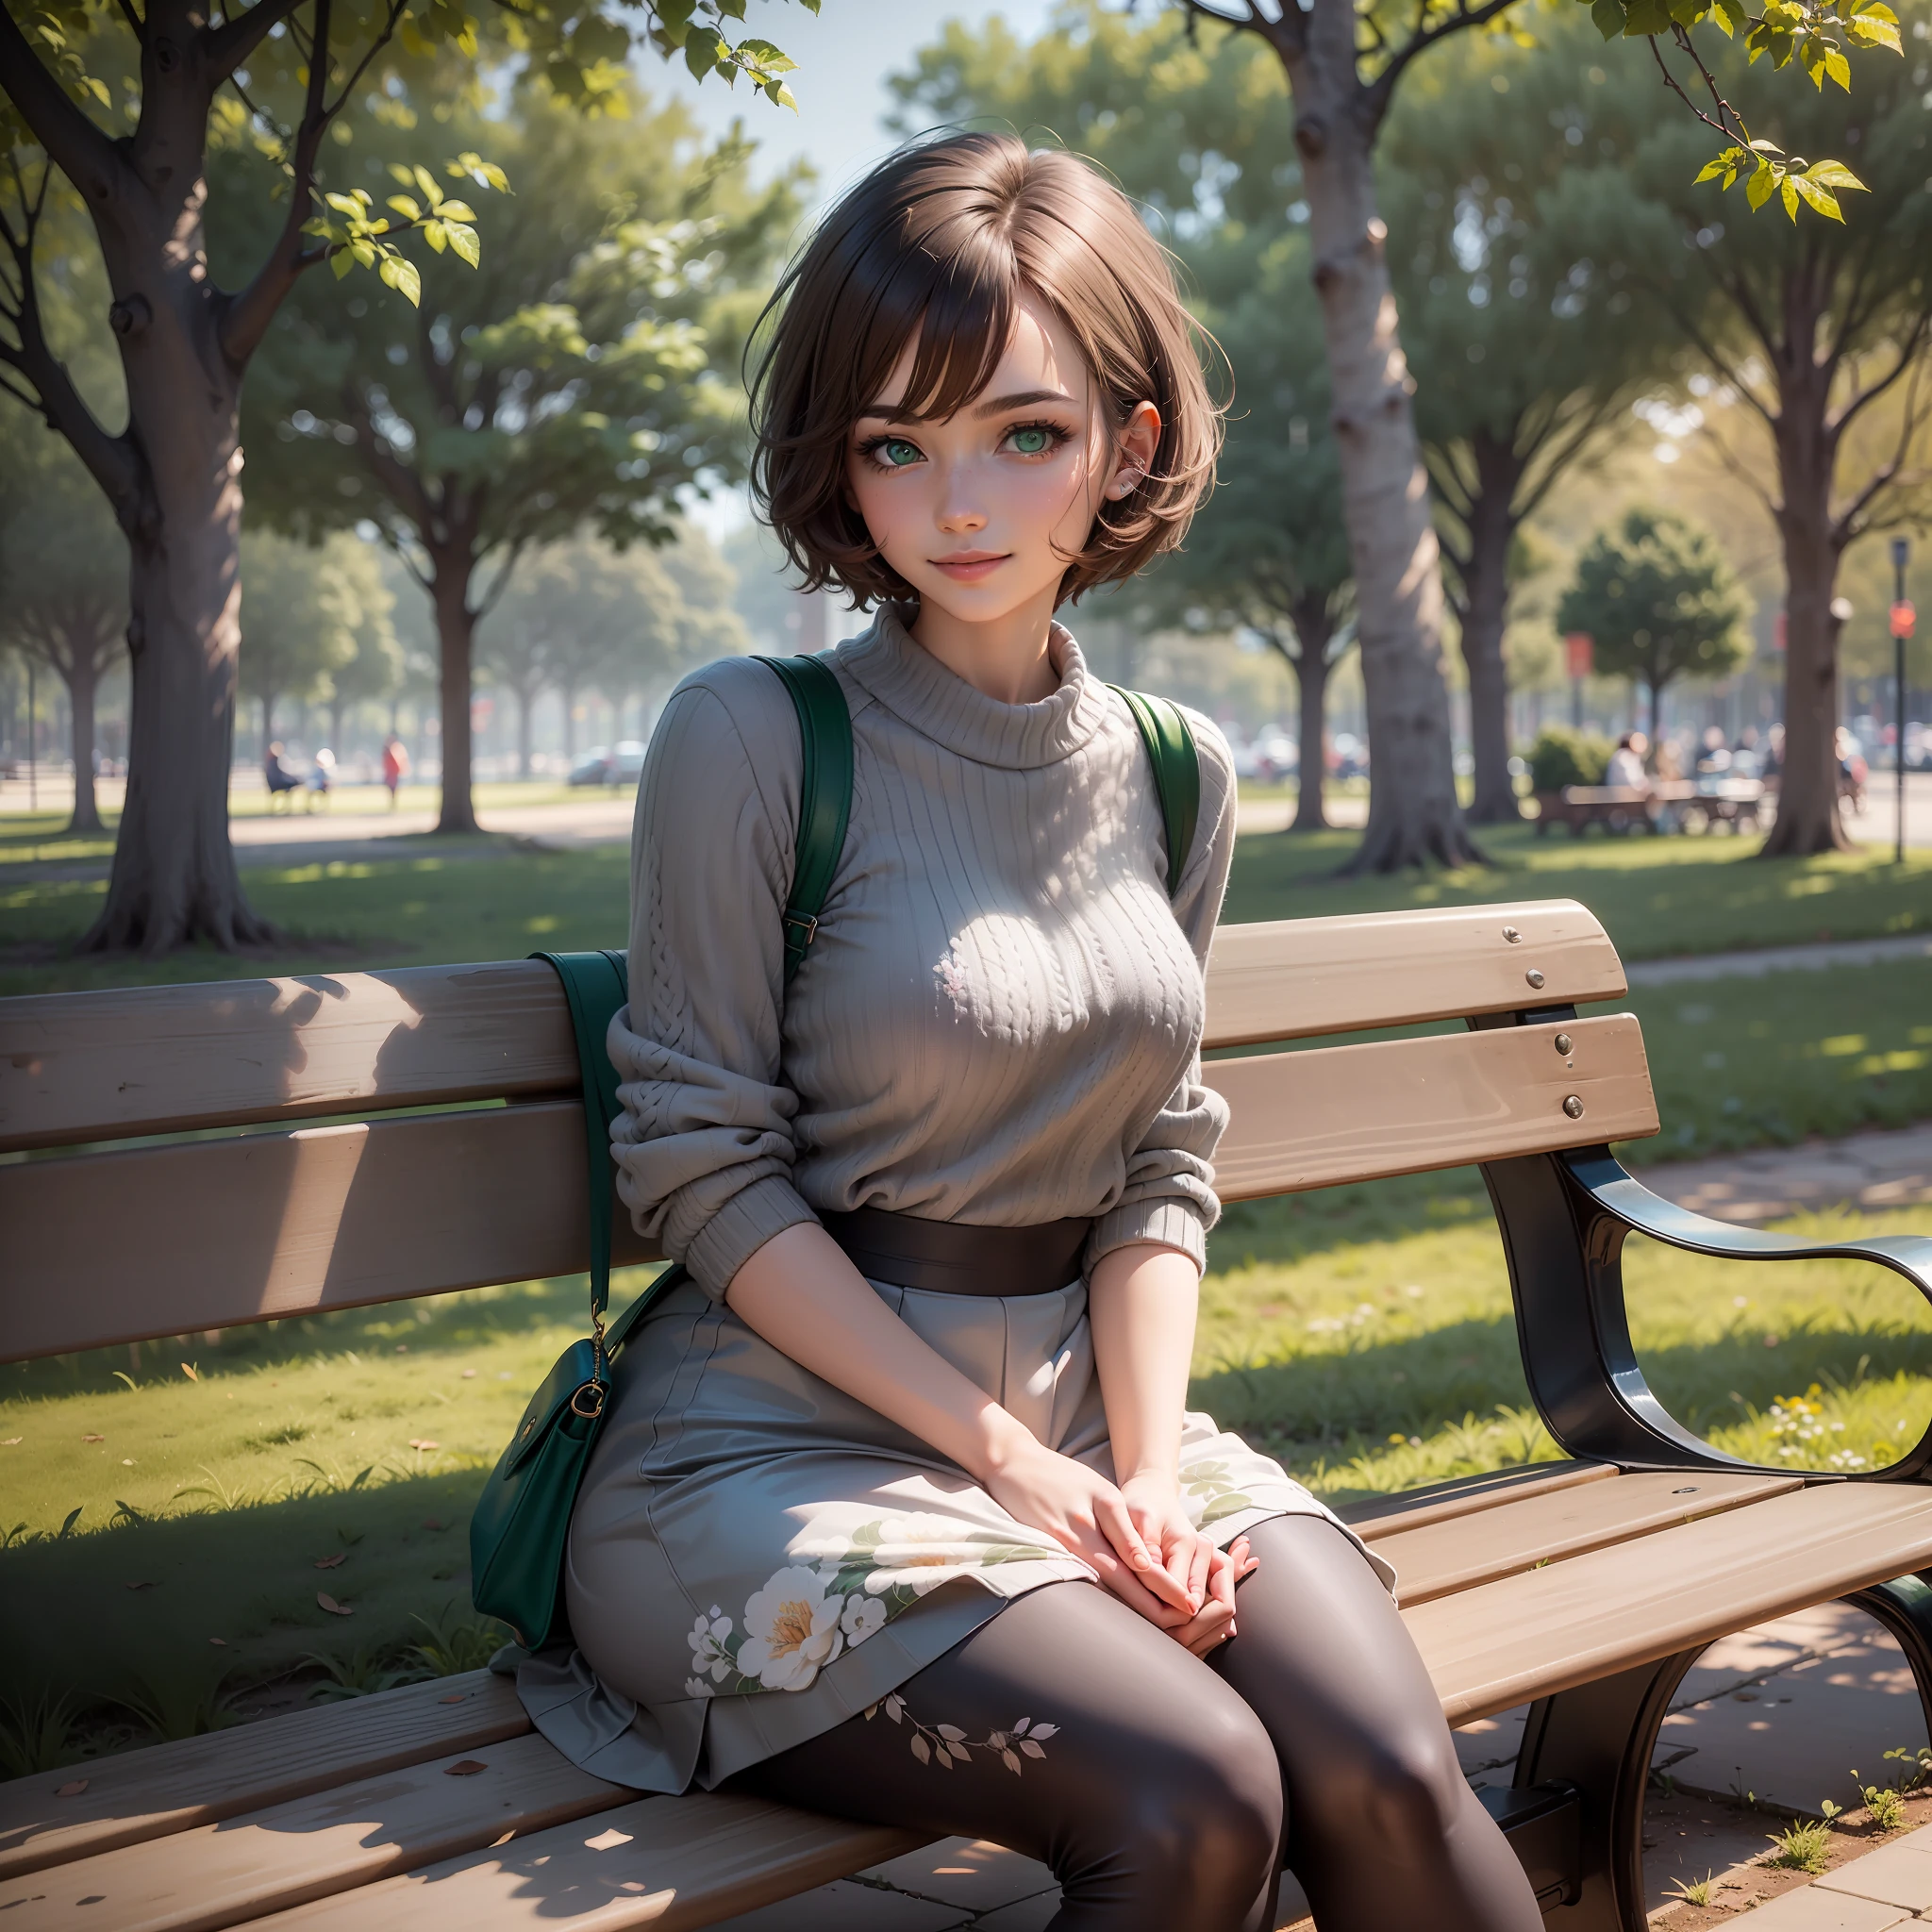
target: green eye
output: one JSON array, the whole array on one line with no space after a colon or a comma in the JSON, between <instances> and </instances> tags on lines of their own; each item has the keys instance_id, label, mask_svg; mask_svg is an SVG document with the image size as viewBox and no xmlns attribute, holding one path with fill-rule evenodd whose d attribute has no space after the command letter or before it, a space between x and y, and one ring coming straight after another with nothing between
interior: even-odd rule
<instances>
[{"instance_id":1,"label":"green eye","mask_svg":"<svg viewBox=\"0 0 1932 1932\"><path fill-rule=\"evenodd\" d=\"M1014 430L1010 440L1016 453L1032 456L1045 453L1053 447L1054 440L1051 431L1043 426L1032 425Z\"/></svg>"},{"instance_id":2,"label":"green eye","mask_svg":"<svg viewBox=\"0 0 1932 1932\"><path fill-rule=\"evenodd\" d=\"M921 452L915 444L904 439L888 439L877 446L877 454L889 467L905 467L921 460Z\"/></svg>"}]
</instances>

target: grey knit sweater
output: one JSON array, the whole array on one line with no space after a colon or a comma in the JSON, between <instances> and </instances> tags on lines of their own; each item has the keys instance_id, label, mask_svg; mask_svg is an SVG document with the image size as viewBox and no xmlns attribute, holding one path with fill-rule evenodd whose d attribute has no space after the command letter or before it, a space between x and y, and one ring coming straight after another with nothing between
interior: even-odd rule
<instances>
[{"instance_id":1,"label":"grey knit sweater","mask_svg":"<svg viewBox=\"0 0 1932 1932\"><path fill-rule=\"evenodd\" d=\"M1056 625L1051 652L1059 688L1039 704L1005 706L959 680L912 641L891 608L831 658L852 708L857 769L850 828L815 941L789 990L782 986L782 912L790 889L802 767L796 714L780 679L756 659L724 659L686 679L661 715L640 787L633 848L630 999L608 1034L626 1113L615 1124L620 1192L637 1223L716 1296L761 1243L821 1211L870 1207L971 1224L1022 1226L1074 1216L1096 1218L1086 1264L1125 1242L1161 1241L1205 1260L1205 1234L1218 1214L1210 1162L1227 1110L1199 1076L1205 960L1227 876L1235 828L1231 758L1215 727L1191 713L1203 770L1199 825L1175 900L1168 902L1162 823L1151 768L1124 703L1089 672L1074 640Z\"/></svg>"}]
</instances>

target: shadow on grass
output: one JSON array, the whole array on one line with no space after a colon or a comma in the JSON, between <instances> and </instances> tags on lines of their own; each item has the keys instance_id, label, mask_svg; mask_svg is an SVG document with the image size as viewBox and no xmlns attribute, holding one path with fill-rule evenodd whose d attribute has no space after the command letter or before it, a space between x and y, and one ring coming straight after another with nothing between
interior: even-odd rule
<instances>
[{"instance_id":1,"label":"shadow on grass","mask_svg":"<svg viewBox=\"0 0 1932 1932\"><path fill-rule=\"evenodd\" d=\"M467 1524L486 1473L470 1469L240 1508L121 1522L92 1536L40 1539L0 1549L0 1645L8 1701L19 1707L29 1693L67 1694L76 1705L161 1706L176 1731L194 1730L193 1712L235 1690L273 1679L317 1657L332 1661L338 1678L368 1674L375 1660L425 1641L424 1626L470 1619Z\"/></svg>"},{"instance_id":2,"label":"shadow on grass","mask_svg":"<svg viewBox=\"0 0 1932 1932\"><path fill-rule=\"evenodd\" d=\"M494 1339L558 1325L589 1327L588 1277L575 1275L479 1290L93 1350L0 1366L0 1395L11 1398L115 1392L129 1375L139 1384L175 1379L185 1357L202 1378L276 1369L321 1357L409 1355L434 1357L467 1352ZM657 1274L655 1266L617 1270L612 1274L612 1304L620 1309Z\"/></svg>"},{"instance_id":3,"label":"shadow on grass","mask_svg":"<svg viewBox=\"0 0 1932 1932\"><path fill-rule=\"evenodd\" d=\"M1478 1169L1469 1167L1228 1205L1209 1239L1209 1268L1216 1272L1266 1263L1287 1263L1351 1245L1474 1224L1494 1224L1488 1195Z\"/></svg>"}]
</instances>

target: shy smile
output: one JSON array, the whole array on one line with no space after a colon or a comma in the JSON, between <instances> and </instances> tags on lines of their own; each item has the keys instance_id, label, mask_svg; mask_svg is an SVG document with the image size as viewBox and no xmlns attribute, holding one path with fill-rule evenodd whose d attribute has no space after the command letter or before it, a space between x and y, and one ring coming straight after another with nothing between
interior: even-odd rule
<instances>
[{"instance_id":1,"label":"shy smile","mask_svg":"<svg viewBox=\"0 0 1932 1932\"><path fill-rule=\"evenodd\" d=\"M966 551L928 560L936 567L957 582L973 582L981 580L1009 558L1009 553Z\"/></svg>"}]
</instances>

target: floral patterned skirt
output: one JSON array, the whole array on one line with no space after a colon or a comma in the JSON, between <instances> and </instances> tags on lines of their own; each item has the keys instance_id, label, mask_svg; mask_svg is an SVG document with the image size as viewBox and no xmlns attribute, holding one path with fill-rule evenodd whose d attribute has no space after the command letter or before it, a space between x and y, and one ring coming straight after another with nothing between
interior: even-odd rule
<instances>
[{"instance_id":1,"label":"floral patterned skirt","mask_svg":"<svg viewBox=\"0 0 1932 1932\"><path fill-rule=\"evenodd\" d=\"M611 1408L581 1487L572 1524L564 1584L575 1651L553 1650L522 1662L517 1688L536 1727L571 1760L613 1783L666 1794L715 1784L874 1706L1017 1596L1055 1580L1095 1580L1088 1565L1013 1519L966 1474L918 1439L799 1366L689 1283L650 1311L617 1363ZM874 1282L874 1289L927 1342L1052 1446L1110 1475L1111 1457L1080 1282L1053 1293L1004 1299L921 1291ZM1181 1479L1191 1515L1220 1546L1274 1514L1333 1515L1271 1460L1191 1412L1183 1430ZM1364 1549L1386 1584L1393 1572Z\"/></svg>"}]
</instances>

